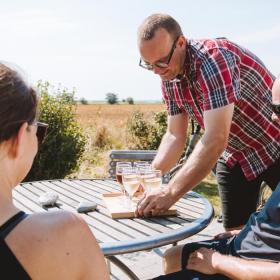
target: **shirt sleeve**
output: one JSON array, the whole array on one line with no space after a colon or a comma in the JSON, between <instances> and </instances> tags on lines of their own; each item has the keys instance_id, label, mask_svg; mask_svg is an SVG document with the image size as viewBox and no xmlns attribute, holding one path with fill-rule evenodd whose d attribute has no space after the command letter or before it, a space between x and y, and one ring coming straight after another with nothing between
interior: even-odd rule
<instances>
[{"instance_id":1,"label":"shirt sleeve","mask_svg":"<svg viewBox=\"0 0 280 280\"><path fill-rule=\"evenodd\" d=\"M166 106L166 109L168 113L168 115L172 115L170 116L176 115L182 113L182 111L178 106L175 100L173 92L170 88L171 86L169 82L162 82L162 86L161 84L163 98Z\"/></svg>"},{"instance_id":2,"label":"shirt sleeve","mask_svg":"<svg viewBox=\"0 0 280 280\"><path fill-rule=\"evenodd\" d=\"M203 96L203 107L204 111L222 107L228 105L228 104L237 102L241 98L240 89L240 62L237 56L227 50L223 49L214 49L210 54L208 58L203 61L200 70L198 81L202 90Z\"/></svg>"}]
</instances>

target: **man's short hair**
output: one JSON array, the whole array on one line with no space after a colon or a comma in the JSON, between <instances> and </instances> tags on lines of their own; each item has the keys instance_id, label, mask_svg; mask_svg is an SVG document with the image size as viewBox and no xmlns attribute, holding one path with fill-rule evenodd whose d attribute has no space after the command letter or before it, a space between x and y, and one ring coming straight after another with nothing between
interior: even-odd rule
<instances>
[{"instance_id":1,"label":"man's short hair","mask_svg":"<svg viewBox=\"0 0 280 280\"><path fill-rule=\"evenodd\" d=\"M175 40L178 36L183 35L181 28L177 21L169 15L165 14L152 14L143 21L138 30L138 40L151 40L154 36L157 30L161 28L165 29L173 38Z\"/></svg>"}]
</instances>

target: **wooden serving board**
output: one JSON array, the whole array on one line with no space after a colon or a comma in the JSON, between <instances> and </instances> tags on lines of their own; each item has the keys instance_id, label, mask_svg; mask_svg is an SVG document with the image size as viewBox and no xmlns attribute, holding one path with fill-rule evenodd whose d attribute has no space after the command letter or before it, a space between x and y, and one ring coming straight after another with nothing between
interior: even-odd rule
<instances>
[{"instance_id":1,"label":"wooden serving board","mask_svg":"<svg viewBox=\"0 0 280 280\"><path fill-rule=\"evenodd\" d=\"M110 214L112 218L131 218L135 217L134 213L138 199L134 198L131 204L131 207L129 207L128 203L124 204L124 201L122 193L117 192L119 193L108 193L102 194L102 197L105 202ZM176 206L172 206L165 212L161 214L158 215L160 216L173 216L177 214Z\"/></svg>"}]
</instances>

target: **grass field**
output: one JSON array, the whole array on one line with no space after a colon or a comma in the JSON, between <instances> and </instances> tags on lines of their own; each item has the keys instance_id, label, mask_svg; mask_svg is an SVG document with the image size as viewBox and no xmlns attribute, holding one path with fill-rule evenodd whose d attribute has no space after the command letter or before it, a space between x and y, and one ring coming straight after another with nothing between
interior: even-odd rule
<instances>
[{"instance_id":1,"label":"grass field","mask_svg":"<svg viewBox=\"0 0 280 280\"><path fill-rule=\"evenodd\" d=\"M165 108L163 104L153 104L131 105L125 104L119 105L98 104L94 105L78 105L77 112L78 121L86 131L93 132L90 130L95 129L97 132L99 129L106 128L114 143L114 145L125 145L125 129L127 121L130 117L133 111L140 111L144 113L145 117L149 118L154 113L164 109Z\"/></svg>"},{"instance_id":2,"label":"grass field","mask_svg":"<svg viewBox=\"0 0 280 280\"><path fill-rule=\"evenodd\" d=\"M108 176L109 151L112 149L127 149L126 132L126 124L134 111L141 111L148 120L155 113L166 108L163 104L138 104L134 105L122 104L117 105L99 104L92 104L90 105L78 105L77 110L77 117L78 121L86 133L88 140L88 145L86 149L85 155L78 172L72 175L81 178L100 178ZM218 193L215 179L210 174L202 183L197 186L194 190L202 194L210 200L214 207L217 216L220 212Z\"/></svg>"}]
</instances>

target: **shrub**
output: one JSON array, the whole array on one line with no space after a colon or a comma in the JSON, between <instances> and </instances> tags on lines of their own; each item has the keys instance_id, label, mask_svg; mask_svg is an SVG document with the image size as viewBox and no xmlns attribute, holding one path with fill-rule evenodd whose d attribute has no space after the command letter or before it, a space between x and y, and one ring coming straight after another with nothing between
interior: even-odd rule
<instances>
[{"instance_id":1,"label":"shrub","mask_svg":"<svg viewBox=\"0 0 280 280\"><path fill-rule=\"evenodd\" d=\"M128 104L133 105L134 103L134 101L132 97L128 97L126 100Z\"/></svg>"},{"instance_id":2,"label":"shrub","mask_svg":"<svg viewBox=\"0 0 280 280\"><path fill-rule=\"evenodd\" d=\"M110 149L112 146L112 141L108 131L106 127L103 126L98 129L97 129L94 137L93 148L98 148L102 150L106 148Z\"/></svg>"},{"instance_id":3,"label":"shrub","mask_svg":"<svg viewBox=\"0 0 280 280\"><path fill-rule=\"evenodd\" d=\"M166 130L167 124L167 115L164 111L156 113L151 121L145 120L143 113L136 111L132 115L131 119L127 123L127 135L128 144L129 148L133 149L154 150L158 149L162 138Z\"/></svg>"},{"instance_id":4,"label":"shrub","mask_svg":"<svg viewBox=\"0 0 280 280\"><path fill-rule=\"evenodd\" d=\"M165 111L161 111L154 114L154 127L155 129L151 131L151 133L150 137L152 138L152 142L154 147L158 148L165 133L167 128L167 112Z\"/></svg>"},{"instance_id":5,"label":"shrub","mask_svg":"<svg viewBox=\"0 0 280 280\"><path fill-rule=\"evenodd\" d=\"M118 103L118 99L117 94L113 93L107 93L106 96L107 103L112 104L116 104Z\"/></svg>"},{"instance_id":6,"label":"shrub","mask_svg":"<svg viewBox=\"0 0 280 280\"><path fill-rule=\"evenodd\" d=\"M166 131L167 127L167 111L161 111L154 114L152 119L148 121L144 119L143 113L137 111L132 114L131 119L127 123L127 140L129 148L134 149L141 149L146 150L150 149L153 150L157 150ZM189 139L187 139L184 150L182 155L183 157L188 146ZM189 124L188 135L191 131L191 126Z\"/></svg>"},{"instance_id":7,"label":"shrub","mask_svg":"<svg viewBox=\"0 0 280 280\"><path fill-rule=\"evenodd\" d=\"M80 103L84 105L88 105L88 101L83 97L80 99Z\"/></svg>"},{"instance_id":8,"label":"shrub","mask_svg":"<svg viewBox=\"0 0 280 280\"><path fill-rule=\"evenodd\" d=\"M149 145L148 141L149 131L151 128L148 122L144 120L144 116L142 112L138 111L134 112L133 113L131 119L128 120L127 125L128 146L132 149L149 149Z\"/></svg>"},{"instance_id":9,"label":"shrub","mask_svg":"<svg viewBox=\"0 0 280 280\"><path fill-rule=\"evenodd\" d=\"M78 169L86 144L86 138L83 133L75 118L75 112L74 91L70 92L66 89L56 89L52 94L50 84L47 82L43 83L39 81L38 88L40 95L40 121L49 124L48 135L46 139L40 148L36 157L32 168L24 181L30 181L46 179L64 178L65 177Z\"/></svg>"}]
</instances>

